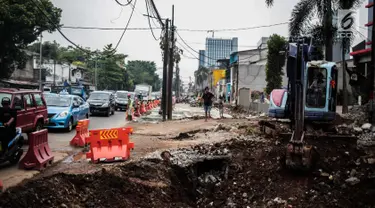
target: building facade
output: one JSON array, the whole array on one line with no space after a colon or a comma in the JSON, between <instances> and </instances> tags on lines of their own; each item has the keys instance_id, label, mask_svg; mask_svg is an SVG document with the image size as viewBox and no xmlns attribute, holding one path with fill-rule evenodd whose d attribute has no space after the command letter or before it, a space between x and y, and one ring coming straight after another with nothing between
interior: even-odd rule
<instances>
[{"instance_id":1,"label":"building facade","mask_svg":"<svg viewBox=\"0 0 375 208\"><path fill-rule=\"evenodd\" d=\"M206 38L205 62L205 67L213 68L217 66L217 60L228 58L229 58L230 54L234 52L238 51L238 38L227 39L217 38Z\"/></svg>"},{"instance_id":2,"label":"building facade","mask_svg":"<svg viewBox=\"0 0 375 208\"><path fill-rule=\"evenodd\" d=\"M205 65L205 50L199 50L199 59L198 68L206 66Z\"/></svg>"},{"instance_id":3,"label":"building facade","mask_svg":"<svg viewBox=\"0 0 375 208\"><path fill-rule=\"evenodd\" d=\"M361 95L364 102L369 99L373 99L374 90L374 77L373 68L371 68L371 53L372 51L371 46L372 42L371 40L372 36L373 22L373 13L374 1L370 0L366 1L365 5L361 5L367 10L367 18L366 23L361 22L361 28L367 28L366 36L363 36L361 42L353 47L350 55L352 56L354 69L351 71L350 80L350 84L354 92L355 96Z\"/></svg>"},{"instance_id":4,"label":"building facade","mask_svg":"<svg viewBox=\"0 0 375 208\"><path fill-rule=\"evenodd\" d=\"M267 85L266 78L266 69L268 50L267 45L268 37L262 37L259 42L256 49L240 51L232 53L230 59L231 72L230 79L230 83L231 89L230 93L231 101L238 101L240 94L241 89L247 89L253 91L258 91L263 92ZM284 73L283 80L283 87L287 86L287 79L284 65L283 69Z\"/></svg>"}]
</instances>

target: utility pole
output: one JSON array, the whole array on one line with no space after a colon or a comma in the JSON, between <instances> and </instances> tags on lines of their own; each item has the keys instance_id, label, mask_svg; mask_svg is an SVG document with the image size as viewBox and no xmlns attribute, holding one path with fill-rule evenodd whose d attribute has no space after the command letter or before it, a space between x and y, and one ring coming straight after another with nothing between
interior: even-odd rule
<instances>
[{"instance_id":1,"label":"utility pole","mask_svg":"<svg viewBox=\"0 0 375 208\"><path fill-rule=\"evenodd\" d=\"M39 63L39 90L42 91L43 91L42 78L42 37L43 37L41 32L40 37L40 49L39 54L40 52Z\"/></svg>"},{"instance_id":2,"label":"utility pole","mask_svg":"<svg viewBox=\"0 0 375 208\"><path fill-rule=\"evenodd\" d=\"M172 5L172 10L171 29L171 39L170 37L171 42L169 54L169 65L168 74L167 87L168 93L167 91L168 100L167 98L168 104L167 103L168 108L168 120L172 120L172 85L173 77L174 59L174 49L175 45L174 36L175 31L174 24L174 5Z\"/></svg>"},{"instance_id":3,"label":"utility pole","mask_svg":"<svg viewBox=\"0 0 375 208\"><path fill-rule=\"evenodd\" d=\"M369 67L370 71L369 75L370 83L370 91L369 104L370 102L369 121L370 123L374 123L375 122L374 115L374 92L375 66L375 31L374 26L372 26L371 35L372 33L371 42L371 49L372 47L371 54L371 67ZM374 22L375 20L375 7L373 4L372 9L372 22Z\"/></svg>"},{"instance_id":4,"label":"utility pole","mask_svg":"<svg viewBox=\"0 0 375 208\"><path fill-rule=\"evenodd\" d=\"M97 58L95 58L95 65L94 72L94 76L95 90L98 90L97 77Z\"/></svg>"},{"instance_id":5,"label":"utility pole","mask_svg":"<svg viewBox=\"0 0 375 208\"><path fill-rule=\"evenodd\" d=\"M176 88L176 97L179 98L180 94L180 81L179 77L180 79L179 72L179 67L177 63L176 66L176 82L175 86L176 84L175 90Z\"/></svg>"},{"instance_id":6,"label":"utility pole","mask_svg":"<svg viewBox=\"0 0 375 208\"><path fill-rule=\"evenodd\" d=\"M53 79L53 86L56 86L56 78L55 80L56 76L56 61L54 58L53 62L54 60L54 66Z\"/></svg>"},{"instance_id":7,"label":"utility pole","mask_svg":"<svg viewBox=\"0 0 375 208\"><path fill-rule=\"evenodd\" d=\"M348 113L348 99L347 86L346 75L347 71L346 66L346 61L345 57L346 51L347 38L343 36L342 39L342 64L343 82L343 98L342 113L344 114Z\"/></svg>"},{"instance_id":8,"label":"utility pole","mask_svg":"<svg viewBox=\"0 0 375 208\"><path fill-rule=\"evenodd\" d=\"M163 121L167 120L166 119L167 109L167 88L168 64L169 38L168 39L169 25L169 19L166 19L165 28L164 40L164 44L163 69L162 91L162 102L161 106L162 112Z\"/></svg>"}]
</instances>

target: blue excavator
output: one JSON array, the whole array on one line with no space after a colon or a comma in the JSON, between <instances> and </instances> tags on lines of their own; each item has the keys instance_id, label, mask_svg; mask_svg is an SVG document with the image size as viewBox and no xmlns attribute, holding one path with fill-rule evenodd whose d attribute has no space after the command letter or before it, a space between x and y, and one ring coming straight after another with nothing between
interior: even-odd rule
<instances>
[{"instance_id":1,"label":"blue excavator","mask_svg":"<svg viewBox=\"0 0 375 208\"><path fill-rule=\"evenodd\" d=\"M331 122L335 120L336 114L337 80L338 74L336 65L332 62L318 61L315 55L316 48L311 44L313 39L306 37L297 38L290 39L286 50L287 60L287 64L286 68L288 80L288 85L287 89L277 89L272 91L270 95L270 101L269 116L275 118L290 119L291 123L292 135L286 149L286 166L295 169L299 169L306 170L312 168L313 154L314 150L312 146L305 143L305 122Z\"/></svg>"}]
</instances>

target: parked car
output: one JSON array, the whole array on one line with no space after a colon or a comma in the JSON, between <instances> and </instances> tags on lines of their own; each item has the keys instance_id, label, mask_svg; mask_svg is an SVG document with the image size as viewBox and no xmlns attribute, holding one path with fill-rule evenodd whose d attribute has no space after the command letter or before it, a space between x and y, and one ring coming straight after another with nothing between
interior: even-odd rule
<instances>
[{"instance_id":1,"label":"parked car","mask_svg":"<svg viewBox=\"0 0 375 208\"><path fill-rule=\"evenodd\" d=\"M128 101L128 91L117 91L115 95L115 100L116 110L125 110L127 109Z\"/></svg>"},{"instance_id":2,"label":"parked car","mask_svg":"<svg viewBox=\"0 0 375 208\"><path fill-rule=\"evenodd\" d=\"M53 93L47 92L43 92L44 99L45 98L50 97L55 97L59 95L55 93Z\"/></svg>"},{"instance_id":3,"label":"parked car","mask_svg":"<svg viewBox=\"0 0 375 208\"><path fill-rule=\"evenodd\" d=\"M95 114L104 114L107 116L113 115L115 112L115 97L113 93L112 92L104 91L95 91L90 94L89 100L88 98L87 102L89 103L90 107L90 112L92 115Z\"/></svg>"},{"instance_id":4,"label":"parked car","mask_svg":"<svg viewBox=\"0 0 375 208\"><path fill-rule=\"evenodd\" d=\"M70 132L73 128L73 127L77 125L78 121L84 119L89 118L89 104L80 97L75 95L60 95L56 96L53 96L45 98L47 105L49 122L47 127L53 129L65 129Z\"/></svg>"},{"instance_id":5,"label":"parked car","mask_svg":"<svg viewBox=\"0 0 375 208\"><path fill-rule=\"evenodd\" d=\"M21 90L9 88L2 88L0 91L0 107L1 105L1 100L5 97L11 98L11 108L17 109L17 121L16 126L22 129L22 133L29 133L29 132L41 130L48 121L47 110L46 101L45 103L44 97L41 91L33 90Z\"/></svg>"}]
</instances>

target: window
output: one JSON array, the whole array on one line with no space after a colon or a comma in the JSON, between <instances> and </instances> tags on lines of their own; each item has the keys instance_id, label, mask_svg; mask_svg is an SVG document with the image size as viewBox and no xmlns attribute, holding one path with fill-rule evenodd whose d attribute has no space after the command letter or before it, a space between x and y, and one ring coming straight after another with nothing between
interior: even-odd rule
<instances>
[{"instance_id":1,"label":"window","mask_svg":"<svg viewBox=\"0 0 375 208\"><path fill-rule=\"evenodd\" d=\"M32 98L30 94L26 94L25 93L24 98L26 102L26 107L35 107L35 105Z\"/></svg>"},{"instance_id":2,"label":"window","mask_svg":"<svg viewBox=\"0 0 375 208\"><path fill-rule=\"evenodd\" d=\"M35 94L33 95L37 106L44 106L44 104L42 98L40 94Z\"/></svg>"},{"instance_id":3,"label":"window","mask_svg":"<svg viewBox=\"0 0 375 208\"><path fill-rule=\"evenodd\" d=\"M78 99L80 103L80 105L86 104L85 103L85 101L80 97L78 97Z\"/></svg>"},{"instance_id":4,"label":"window","mask_svg":"<svg viewBox=\"0 0 375 208\"><path fill-rule=\"evenodd\" d=\"M306 103L308 107L319 108L324 108L326 104L327 81L327 70L324 68L320 68L312 67L307 69L307 88L306 99Z\"/></svg>"},{"instance_id":5,"label":"window","mask_svg":"<svg viewBox=\"0 0 375 208\"><path fill-rule=\"evenodd\" d=\"M10 99L12 98L12 95L8 93L0 93L0 106L2 107L1 103L2 99L6 97Z\"/></svg>"},{"instance_id":6,"label":"window","mask_svg":"<svg viewBox=\"0 0 375 208\"><path fill-rule=\"evenodd\" d=\"M24 103L22 99L22 96L20 95L15 95L14 98L14 108L18 110L19 109L24 109Z\"/></svg>"},{"instance_id":7,"label":"window","mask_svg":"<svg viewBox=\"0 0 375 208\"><path fill-rule=\"evenodd\" d=\"M337 92L337 83L338 71L336 66L334 66L333 68L332 66L331 77L330 85L331 93L329 105L329 110L335 112L336 112Z\"/></svg>"},{"instance_id":8,"label":"window","mask_svg":"<svg viewBox=\"0 0 375 208\"><path fill-rule=\"evenodd\" d=\"M78 97L73 97L73 103L76 105L81 105L80 101L79 101Z\"/></svg>"}]
</instances>

